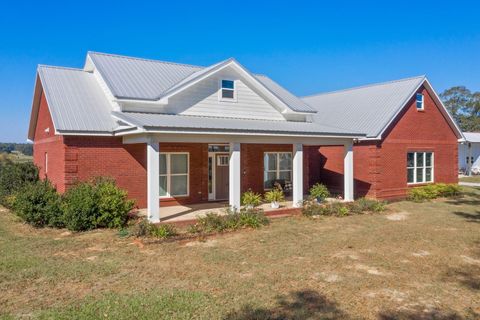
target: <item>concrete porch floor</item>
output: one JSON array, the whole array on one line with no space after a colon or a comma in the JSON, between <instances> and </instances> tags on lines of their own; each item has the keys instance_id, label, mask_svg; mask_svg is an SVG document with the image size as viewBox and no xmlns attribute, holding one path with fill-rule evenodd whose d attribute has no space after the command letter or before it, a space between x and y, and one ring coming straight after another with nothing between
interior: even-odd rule
<instances>
[{"instance_id":1,"label":"concrete porch floor","mask_svg":"<svg viewBox=\"0 0 480 320\"><path fill-rule=\"evenodd\" d=\"M196 204L160 207L160 222L179 222L193 220L197 219L199 216L203 216L208 213L225 214L228 206L228 201L223 201L219 202L215 201L216 202L211 202ZM259 208L263 208L266 213L274 211L293 207L292 199L290 197L280 204L280 209L272 209L270 203L266 203L259 206ZM147 213L146 209L139 209L138 214L145 217Z\"/></svg>"}]
</instances>

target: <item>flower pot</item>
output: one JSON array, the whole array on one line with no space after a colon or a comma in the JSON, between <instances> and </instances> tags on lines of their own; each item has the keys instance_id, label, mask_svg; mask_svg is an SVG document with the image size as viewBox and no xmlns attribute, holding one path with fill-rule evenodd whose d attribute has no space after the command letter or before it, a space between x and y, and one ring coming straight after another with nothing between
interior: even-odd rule
<instances>
[{"instance_id":1,"label":"flower pot","mask_svg":"<svg viewBox=\"0 0 480 320\"><path fill-rule=\"evenodd\" d=\"M323 198L321 197L317 197L316 199L317 203L319 203L323 202Z\"/></svg>"},{"instance_id":2,"label":"flower pot","mask_svg":"<svg viewBox=\"0 0 480 320\"><path fill-rule=\"evenodd\" d=\"M271 203L271 208L276 209L278 209L280 205L279 206L279 202L275 201L274 201L272 202Z\"/></svg>"}]
</instances>

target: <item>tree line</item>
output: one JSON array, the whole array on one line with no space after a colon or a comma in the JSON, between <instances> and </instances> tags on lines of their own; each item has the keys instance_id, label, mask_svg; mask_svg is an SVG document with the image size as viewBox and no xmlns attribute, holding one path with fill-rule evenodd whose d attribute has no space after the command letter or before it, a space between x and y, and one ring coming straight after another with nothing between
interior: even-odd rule
<instances>
[{"instance_id":1,"label":"tree line","mask_svg":"<svg viewBox=\"0 0 480 320\"><path fill-rule=\"evenodd\" d=\"M11 153L15 151L19 152L25 155L32 156L33 154L33 145L28 143L0 143L0 153Z\"/></svg>"},{"instance_id":2,"label":"tree line","mask_svg":"<svg viewBox=\"0 0 480 320\"><path fill-rule=\"evenodd\" d=\"M480 92L473 92L464 86L456 86L442 92L440 96L444 104L464 132L480 132Z\"/></svg>"}]
</instances>

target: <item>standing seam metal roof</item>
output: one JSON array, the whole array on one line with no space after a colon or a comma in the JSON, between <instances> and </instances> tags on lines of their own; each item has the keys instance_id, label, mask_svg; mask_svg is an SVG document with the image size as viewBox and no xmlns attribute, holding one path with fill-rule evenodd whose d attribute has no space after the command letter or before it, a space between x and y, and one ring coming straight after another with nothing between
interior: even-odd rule
<instances>
[{"instance_id":1,"label":"standing seam metal roof","mask_svg":"<svg viewBox=\"0 0 480 320\"><path fill-rule=\"evenodd\" d=\"M377 137L413 95L415 91L425 80L425 76L416 77L376 84L310 96L301 98L318 111L314 116L316 122L328 124L333 123L338 126L348 128L361 132L367 133L367 137Z\"/></svg>"},{"instance_id":2,"label":"standing seam metal roof","mask_svg":"<svg viewBox=\"0 0 480 320\"><path fill-rule=\"evenodd\" d=\"M94 64L100 72L113 94L116 98L146 100L157 100L175 89L180 87L184 84L213 70L217 67L235 59L228 59L208 67L203 67L179 64L155 60L151 60L115 55L93 52L89 52L88 54ZM292 110L298 112L304 112L313 113L316 111L306 103L291 93L269 78L263 75L251 75L256 79L268 90L287 105Z\"/></svg>"},{"instance_id":3,"label":"standing seam metal roof","mask_svg":"<svg viewBox=\"0 0 480 320\"><path fill-rule=\"evenodd\" d=\"M38 72L49 107L52 119L56 129L60 131L84 131L111 132L115 130L117 126L117 122L111 117L111 107L105 95L92 74L79 69L66 68L46 66L38 66Z\"/></svg>"}]
</instances>

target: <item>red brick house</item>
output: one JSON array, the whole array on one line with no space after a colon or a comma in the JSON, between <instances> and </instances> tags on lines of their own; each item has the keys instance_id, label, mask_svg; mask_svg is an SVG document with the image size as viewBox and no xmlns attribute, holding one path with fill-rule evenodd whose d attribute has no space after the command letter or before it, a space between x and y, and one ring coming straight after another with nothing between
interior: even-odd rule
<instances>
[{"instance_id":1,"label":"red brick house","mask_svg":"<svg viewBox=\"0 0 480 320\"><path fill-rule=\"evenodd\" d=\"M351 201L355 194L383 198L402 197L409 185L433 182L456 182L457 164L457 141L461 133L424 76L420 77L300 99L266 76L252 74L232 58L208 67L202 67L89 52L83 69L42 66L38 68L28 137L34 142L34 160L40 169L41 177L48 177L61 193L77 181L97 176L110 176L136 200L139 207L147 208L150 221L160 221L160 206L223 200L228 200L231 206L240 207L240 194L249 189L262 193L276 182L291 183L293 203L300 204L308 187L317 182L322 182Z\"/></svg>"}]
</instances>

